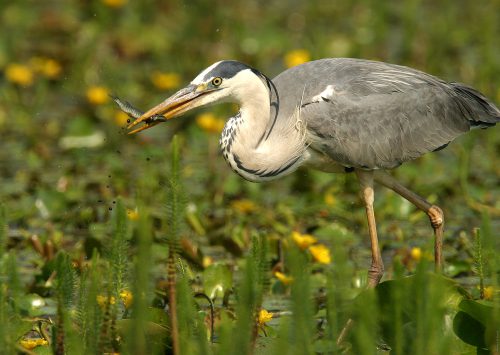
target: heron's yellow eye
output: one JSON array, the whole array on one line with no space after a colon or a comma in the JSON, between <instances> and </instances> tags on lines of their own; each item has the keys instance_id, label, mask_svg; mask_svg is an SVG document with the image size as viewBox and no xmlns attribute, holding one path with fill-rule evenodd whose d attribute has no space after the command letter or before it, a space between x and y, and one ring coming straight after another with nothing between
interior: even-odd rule
<instances>
[{"instance_id":1,"label":"heron's yellow eye","mask_svg":"<svg viewBox=\"0 0 500 355\"><path fill-rule=\"evenodd\" d=\"M212 79L212 83L214 86L218 86L221 85L222 81L222 78L218 77L214 77L216 78Z\"/></svg>"}]
</instances>

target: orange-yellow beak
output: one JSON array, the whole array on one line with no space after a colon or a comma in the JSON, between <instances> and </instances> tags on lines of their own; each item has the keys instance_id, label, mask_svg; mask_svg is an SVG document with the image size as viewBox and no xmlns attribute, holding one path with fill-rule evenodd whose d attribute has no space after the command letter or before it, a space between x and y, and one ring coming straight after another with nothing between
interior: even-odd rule
<instances>
[{"instance_id":1,"label":"orange-yellow beak","mask_svg":"<svg viewBox=\"0 0 500 355\"><path fill-rule=\"evenodd\" d=\"M207 90L203 87L195 85L190 85L182 89L161 103L147 111L133 122L126 127L130 129L141 123L145 124L129 132L128 134L134 134L154 126L169 119L176 117L192 109L201 105L198 98L203 95L213 91L214 90Z\"/></svg>"}]
</instances>

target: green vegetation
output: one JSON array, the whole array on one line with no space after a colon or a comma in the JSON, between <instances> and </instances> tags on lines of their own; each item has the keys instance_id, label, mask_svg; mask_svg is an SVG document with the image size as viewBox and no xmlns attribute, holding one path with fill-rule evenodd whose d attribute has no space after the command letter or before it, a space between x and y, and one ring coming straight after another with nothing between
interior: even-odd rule
<instances>
[{"instance_id":1,"label":"green vegetation","mask_svg":"<svg viewBox=\"0 0 500 355\"><path fill-rule=\"evenodd\" d=\"M149 108L192 79L202 69L220 59L238 59L254 66L271 77L288 67L309 59L350 56L381 60L415 67L449 80L469 83L500 104L500 3L469 1L314 1L304 2L104 0L74 1L3 0L0 9L0 354L162 354L172 352L176 343L182 354L299 354L316 353L383 354L498 354L499 324L500 137L498 127L470 132L439 153L429 154L393 172L404 183L443 208L445 214L444 277L432 273L432 231L426 216L389 191L377 188L375 206L386 271L382 284L374 290L363 290L370 258L365 217L355 177L301 170L281 180L261 185L249 183L232 173L218 153L217 139L225 118L235 111L231 105L216 107L160 125L136 136L126 136L126 117L107 96L110 92L130 101L142 109ZM351 327L342 344L336 342L347 322ZM175 321L172 316L172 295L176 294Z\"/></svg>"}]
</instances>

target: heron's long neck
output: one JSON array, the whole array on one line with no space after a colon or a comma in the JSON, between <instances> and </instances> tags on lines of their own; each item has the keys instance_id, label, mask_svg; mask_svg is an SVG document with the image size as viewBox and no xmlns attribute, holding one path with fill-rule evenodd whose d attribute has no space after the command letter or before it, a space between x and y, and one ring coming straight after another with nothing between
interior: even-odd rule
<instances>
[{"instance_id":1,"label":"heron's long neck","mask_svg":"<svg viewBox=\"0 0 500 355\"><path fill-rule=\"evenodd\" d=\"M306 148L304 140L304 132L295 114L291 117L276 117L270 106L269 90L260 81L251 88L252 94L240 100L240 111L226 123L220 141L223 155L235 172L248 180L257 182L276 179L295 170L302 162Z\"/></svg>"}]
</instances>

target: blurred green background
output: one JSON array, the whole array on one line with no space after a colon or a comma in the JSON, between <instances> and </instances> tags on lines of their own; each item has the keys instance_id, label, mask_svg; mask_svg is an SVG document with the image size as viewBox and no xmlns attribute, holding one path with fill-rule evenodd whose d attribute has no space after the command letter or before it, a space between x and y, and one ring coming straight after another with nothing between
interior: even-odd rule
<instances>
[{"instance_id":1,"label":"blurred green background","mask_svg":"<svg viewBox=\"0 0 500 355\"><path fill-rule=\"evenodd\" d=\"M238 211L230 202L242 198L252 200L252 215L244 224L252 227L265 226L275 230L271 221L282 221L284 229L310 230L322 223L337 221L365 239L364 216L356 195L356 183L352 178L302 171L278 182L262 185L244 182L232 173L218 154L217 139L224 119L234 113L234 106L218 107L200 112L197 121L186 117L133 137L125 135L126 115L120 114L106 94L114 93L143 109L151 107L191 80L200 71L217 60L234 58L254 66L271 77L300 62L326 57L356 57L386 61L415 67L451 81L461 81L476 87L496 102L500 101L500 1L450 1L410 1L392 2L368 1L145 1L104 0L100 1L1 1L0 68L3 72L0 83L0 128L2 148L0 152L0 195L8 210L10 220L20 235L62 233L60 243L83 240L95 224L106 222L116 199L122 197L128 208L135 211L138 185L143 187L143 204L153 211L159 211L162 182L167 172L168 148L171 135L178 131L182 138L184 173L189 199L201 219L204 231L209 235L220 230L227 237L248 211ZM469 232L478 222L477 204L487 204L497 227L500 204L498 180L500 170L498 130L494 128L461 137L446 150L407 164L396 172L402 181L444 208L447 216L447 238L454 242L459 231ZM430 236L426 218L393 194L380 190L377 208L382 240L394 237Z\"/></svg>"},{"instance_id":2,"label":"blurred green background","mask_svg":"<svg viewBox=\"0 0 500 355\"><path fill-rule=\"evenodd\" d=\"M67 1L3 0L0 4L0 200L6 208L9 225L9 247L18 252L24 283L30 284L41 264L29 241L34 235L53 244L55 249L66 249L75 260L90 257L92 248L101 246L118 199L123 200L130 223L134 224L141 212L153 216L155 237L165 234L165 183L168 175L171 137L177 133L181 142L182 176L187 204L184 253L191 248L201 248L195 262L202 266L216 261L237 259L247 251L252 231L258 230L272 241L289 238L293 230L316 235L334 252L338 249L347 254L354 286L358 288L369 262L367 231L356 180L350 175L332 175L303 170L281 180L263 185L248 183L234 174L219 155L218 134L226 118L236 111L229 105L202 110L134 136L126 135L126 117L107 96L111 92L144 110L156 104L187 83L202 69L221 59L235 59L250 64L271 77L300 62L327 57L353 57L380 60L414 67L450 81L460 81L475 87L498 104L500 100L500 1L459 0L355 1L146 1L119 0ZM447 149L406 164L394 173L401 181L445 210L445 252L447 276L459 277L465 285L473 274L471 253L472 231L486 220L497 238L500 225L500 139L498 128L472 132L456 140ZM400 260L410 273L415 259L432 254L432 232L426 216L389 191L377 189L376 211L382 248L390 279L392 258ZM161 242L155 243L153 260L165 261Z\"/></svg>"}]
</instances>

